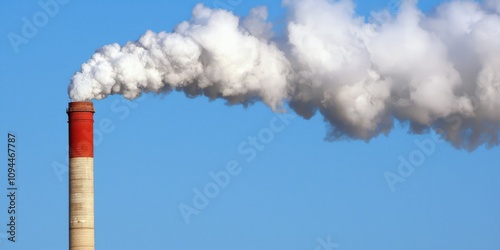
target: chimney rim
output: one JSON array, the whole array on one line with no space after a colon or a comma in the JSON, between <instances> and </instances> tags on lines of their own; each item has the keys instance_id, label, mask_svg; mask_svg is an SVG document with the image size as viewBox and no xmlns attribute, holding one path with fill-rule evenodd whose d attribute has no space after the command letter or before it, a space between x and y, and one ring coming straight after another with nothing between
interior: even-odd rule
<instances>
[{"instance_id":1,"label":"chimney rim","mask_svg":"<svg viewBox=\"0 0 500 250\"><path fill-rule=\"evenodd\" d=\"M78 112L90 112L95 113L95 110L92 102L88 101L77 101L73 102L69 102L68 104L67 113Z\"/></svg>"}]
</instances>

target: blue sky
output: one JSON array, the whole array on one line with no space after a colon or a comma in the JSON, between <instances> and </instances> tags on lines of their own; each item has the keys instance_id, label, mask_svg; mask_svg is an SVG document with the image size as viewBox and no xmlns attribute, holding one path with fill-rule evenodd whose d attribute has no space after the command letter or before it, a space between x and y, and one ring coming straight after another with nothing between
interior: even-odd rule
<instances>
[{"instance_id":1,"label":"blue sky","mask_svg":"<svg viewBox=\"0 0 500 250\"><path fill-rule=\"evenodd\" d=\"M96 244L98 249L327 249L322 244L329 241L331 249L497 249L500 244L500 169L498 165L499 148L480 148L470 153L456 149L433 134L415 135L407 134L407 125L401 124L387 136L379 136L369 143L353 140L325 142L326 125L319 114L308 120L292 115L276 115L260 102L246 109L241 106L228 107L222 100L210 101L205 98L188 99L181 93L174 92L166 96L147 95L131 102L117 95L94 103L96 136L95 159L95 208ZM5 235L8 220L6 196L0 199L0 249L66 249L68 245L68 178L64 167L67 163L67 88L70 78L98 47L114 42L123 43L136 39L147 30L170 31L179 23L190 18L191 10L199 0L133 2L66 1L17 51L8 40L8 33L22 33L23 17L32 18L44 9L35 1L1 1L0 6L0 82L1 151L0 193L6 194L7 182L7 132L17 135L18 209L16 243L7 242ZM213 176L227 170L227 164L234 170L227 185L219 186L187 221L178 208L183 204L193 207L198 192L215 183ZM286 12L279 1L241 1L226 1L237 15L246 15L252 7L267 4L272 22L282 23ZM364 15L387 6L387 1L369 1L359 0L358 14ZM427 0L418 4L423 10L429 11L440 2ZM413 172L399 173L402 162L414 166ZM386 176L396 174L403 182L388 183ZM250 147L253 137L260 138L260 146ZM200 1L207 6L216 7L218 1Z\"/></svg>"}]
</instances>

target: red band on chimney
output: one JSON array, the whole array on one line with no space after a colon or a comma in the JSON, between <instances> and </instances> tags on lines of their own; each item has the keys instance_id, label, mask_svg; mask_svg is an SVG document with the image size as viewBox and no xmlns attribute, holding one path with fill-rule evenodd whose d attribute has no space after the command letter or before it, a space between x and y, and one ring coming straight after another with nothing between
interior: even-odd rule
<instances>
[{"instance_id":1,"label":"red band on chimney","mask_svg":"<svg viewBox=\"0 0 500 250\"><path fill-rule=\"evenodd\" d=\"M93 115L95 112L92 102L70 102L67 112L68 113L69 133L69 158L84 157L94 157L93 142Z\"/></svg>"}]
</instances>

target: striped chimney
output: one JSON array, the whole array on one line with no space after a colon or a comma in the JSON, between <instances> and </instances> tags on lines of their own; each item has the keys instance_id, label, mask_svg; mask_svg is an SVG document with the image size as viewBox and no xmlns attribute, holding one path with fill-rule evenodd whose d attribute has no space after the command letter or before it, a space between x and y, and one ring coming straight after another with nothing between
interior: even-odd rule
<instances>
[{"instance_id":1,"label":"striped chimney","mask_svg":"<svg viewBox=\"0 0 500 250\"><path fill-rule=\"evenodd\" d=\"M70 102L67 110L69 129L69 250L95 250L94 235L94 188L93 169L94 161L93 156L94 152L93 147L93 116L95 112L92 102Z\"/></svg>"}]
</instances>

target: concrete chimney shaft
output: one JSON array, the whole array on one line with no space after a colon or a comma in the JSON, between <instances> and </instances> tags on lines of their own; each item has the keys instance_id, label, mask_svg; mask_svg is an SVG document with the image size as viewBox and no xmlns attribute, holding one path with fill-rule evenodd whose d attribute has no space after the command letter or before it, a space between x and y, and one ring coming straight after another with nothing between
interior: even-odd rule
<instances>
[{"instance_id":1,"label":"concrete chimney shaft","mask_svg":"<svg viewBox=\"0 0 500 250\"><path fill-rule=\"evenodd\" d=\"M94 163L93 134L93 116L95 112L92 102L70 102L67 111L68 115L69 133L69 250L95 250L94 233L94 175L93 167Z\"/></svg>"}]
</instances>

